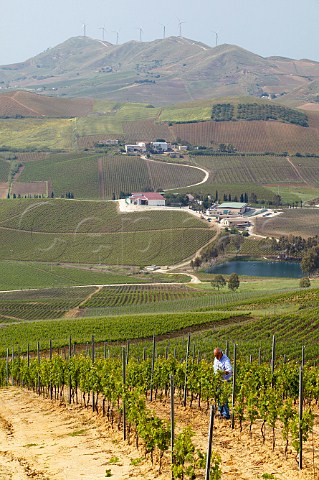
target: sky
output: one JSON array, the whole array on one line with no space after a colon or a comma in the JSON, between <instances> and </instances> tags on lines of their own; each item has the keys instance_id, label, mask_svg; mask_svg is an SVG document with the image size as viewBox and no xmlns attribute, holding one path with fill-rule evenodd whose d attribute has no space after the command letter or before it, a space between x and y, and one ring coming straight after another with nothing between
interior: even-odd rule
<instances>
[{"instance_id":1,"label":"sky","mask_svg":"<svg viewBox=\"0 0 319 480\"><path fill-rule=\"evenodd\" d=\"M71 37L83 35L85 30L88 37L105 40L115 44L118 36L119 43L124 43L130 40L141 40L147 42L163 37L165 27L166 37L179 35L181 29L182 36L213 46L220 44L234 44L264 57L271 56L282 56L296 59L307 58L319 61L319 30L318 26L319 12L319 0L269 0L265 1L257 0L160 0L118 0L111 2L104 0L1 0L2 4L0 20L0 65L23 61L59 44Z\"/></svg>"}]
</instances>

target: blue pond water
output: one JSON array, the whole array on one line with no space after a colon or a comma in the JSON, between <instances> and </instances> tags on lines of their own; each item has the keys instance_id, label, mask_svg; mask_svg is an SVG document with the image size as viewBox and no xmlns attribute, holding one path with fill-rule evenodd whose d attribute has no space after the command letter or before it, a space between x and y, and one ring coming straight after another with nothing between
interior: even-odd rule
<instances>
[{"instance_id":1,"label":"blue pond water","mask_svg":"<svg viewBox=\"0 0 319 480\"><path fill-rule=\"evenodd\" d=\"M301 278L303 276L300 264L295 262L291 262L251 261L242 261L238 260L236 261L231 261L223 263L206 270L206 273L219 274L230 274L234 272L240 275L267 277Z\"/></svg>"}]
</instances>

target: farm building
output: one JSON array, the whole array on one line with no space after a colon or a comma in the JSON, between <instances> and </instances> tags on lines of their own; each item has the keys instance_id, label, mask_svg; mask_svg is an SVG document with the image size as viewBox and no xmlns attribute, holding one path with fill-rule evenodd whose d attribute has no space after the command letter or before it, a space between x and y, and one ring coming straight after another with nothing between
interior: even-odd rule
<instances>
[{"instance_id":1,"label":"farm building","mask_svg":"<svg viewBox=\"0 0 319 480\"><path fill-rule=\"evenodd\" d=\"M217 205L216 212L220 215L228 215L237 214L235 215L244 214L247 210L247 203L235 202L225 202L218 206Z\"/></svg>"},{"instance_id":2,"label":"farm building","mask_svg":"<svg viewBox=\"0 0 319 480\"><path fill-rule=\"evenodd\" d=\"M250 226L250 224L249 220L247 220L241 217L237 218L225 218L221 219L220 224L221 226L226 227L230 227L245 228Z\"/></svg>"},{"instance_id":3,"label":"farm building","mask_svg":"<svg viewBox=\"0 0 319 480\"><path fill-rule=\"evenodd\" d=\"M129 197L129 202L130 204L139 205L160 206L165 206L165 199L160 193L154 192L139 192L135 193L131 193L133 194Z\"/></svg>"},{"instance_id":4,"label":"farm building","mask_svg":"<svg viewBox=\"0 0 319 480\"><path fill-rule=\"evenodd\" d=\"M137 142L137 144L127 144L125 145L125 149L126 153L142 153L146 152L146 144L143 142Z\"/></svg>"},{"instance_id":5,"label":"farm building","mask_svg":"<svg viewBox=\"0 0 319 480\"><path fill-rule=\"evenodd\" d=\"M156 151L157 152L166 152L168 150L169 146L167 142L163 142L157 141L159 142L152 142L151 145L152 150Z\"/></svg>"}]
</instances>

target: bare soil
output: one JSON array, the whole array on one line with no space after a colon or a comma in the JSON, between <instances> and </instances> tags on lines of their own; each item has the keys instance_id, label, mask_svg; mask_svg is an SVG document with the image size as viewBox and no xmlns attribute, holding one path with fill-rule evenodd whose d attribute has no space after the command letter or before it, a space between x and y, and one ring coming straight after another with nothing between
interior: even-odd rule
<instances>
[{"instance_id":1,"label":"bare soil","mask_svg":"<svg viewBox=\"0 0 319 480\"><path fill-rule=\"evenodd\" d=\"M108 472L112 479L162 480L171 478L168 455L161 474L157 467L152 467L150 460L145 458L142 447L138 450L122 440L122 434L116 429L111 431L105 419L83 407L74 405L70 406L39 397L35 393L14 387L1 389L0 416L0 480L25 480L31 478L42 480L89 480L104 479ZM252 480L260 478L274 478L280 480L309 480L319 479L319 457L318 418L316 417L314 437L309 440L304 449L304 469L299 472L295 454L290 448L286 460L280 430L276 431L277 442L273 453L271 446L272 435L269 428L266 432L266 441L263 445L259 429L260 425L254 425L252 438L250 438L248 425L240 432L238 426L232 431L230 421L215 419L213 447L222 457L222 479L235 480ZM195 432L194 442L205 451L207 446L208 413L197 408L187 408L176 406L175 418L178 430L188 424ZM153 402L152 407L163 418L169 418L169 403Z\"/></svg>"}]
</instances>

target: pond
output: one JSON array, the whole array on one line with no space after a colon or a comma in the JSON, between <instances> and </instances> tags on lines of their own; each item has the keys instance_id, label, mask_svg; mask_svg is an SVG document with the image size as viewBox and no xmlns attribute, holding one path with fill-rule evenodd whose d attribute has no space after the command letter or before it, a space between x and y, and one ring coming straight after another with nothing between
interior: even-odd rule
<instances>
[{"instance_id":1,"label":"pond","mask_svg":"<svg viewBox=\"0 0 319 480\"><path fill-rule=\"evenodd\" d=\"M299 263L295 262L286 262L284 261L280 262L268 261L234 260L217 265L205 271L206 273L219 274L230 274L235 272L239 275L255 276L260 277L276 277L297 278L301 278L303 274Z\"/></svg>"}]
</instances>

